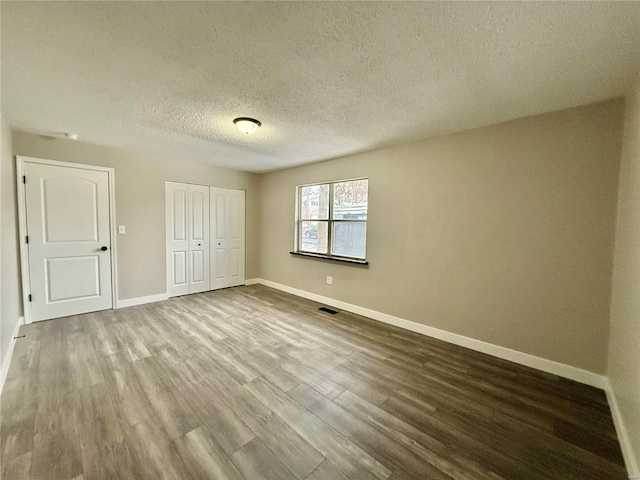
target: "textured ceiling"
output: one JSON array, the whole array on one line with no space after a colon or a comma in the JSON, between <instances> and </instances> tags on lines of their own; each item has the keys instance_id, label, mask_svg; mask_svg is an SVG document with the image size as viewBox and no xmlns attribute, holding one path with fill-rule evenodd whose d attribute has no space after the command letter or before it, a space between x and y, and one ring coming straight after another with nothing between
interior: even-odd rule
<instances>
[{"instance_id":1,"label":"textured ceiling","mask_svg":"<svg viewBox=\"0 0 640 480\"><path fill-rule=\"evenodd\" d=\"M244 170L263 171L302 164L597 101L623 94L627 83L640 65L640 2L506 2L502 3L418 2L291 2L1 2L1 97L3 113L14 129L43 133L73 131L85 142L160 153L180 159L194 159ZM237 115L258 118L264 125L252 136L242 135L231 122Z\"/></svg>"}]
</instances>

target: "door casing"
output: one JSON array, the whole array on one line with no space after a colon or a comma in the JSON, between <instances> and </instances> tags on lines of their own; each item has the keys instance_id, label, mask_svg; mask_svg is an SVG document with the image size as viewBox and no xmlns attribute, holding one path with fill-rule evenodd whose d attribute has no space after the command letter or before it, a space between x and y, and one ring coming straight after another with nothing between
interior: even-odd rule
<instances>
[{"instance_id":1,"label":"door casing","mask_svg":"<svg viewBox=\"0 0 640 480\"><path fill-rule=\"evenodd\" d=\"M109 216L111 248L111 278L112 308L117 308L118 293L117 288L117 249L115 221L115 174L113 168L66 162L17 155L16 160L18 208L19 236L22 284L22 294L25 324L32 324L31 306L29 300L31 285L29 267L29 250L26 244L27 227L26 210L26 192L23 180L25 163L31 163L80 169L107 172L109 185Z\"/></svg>"}]
</instances>

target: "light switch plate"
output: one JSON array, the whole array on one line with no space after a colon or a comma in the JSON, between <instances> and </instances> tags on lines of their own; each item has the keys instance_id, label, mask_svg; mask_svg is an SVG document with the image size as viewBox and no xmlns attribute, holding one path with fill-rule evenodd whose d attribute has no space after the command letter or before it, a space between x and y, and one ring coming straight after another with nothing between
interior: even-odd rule
<instances>
[{"instance_id":1,"label":"light switch plate","mask_svg":"<svg viewBox=\"0 0 640 480\"><path fill-rule=\"evenodd\" d=\"M124 225L120 225L118 228L118 233L120 234L124 234L126 233L126 229Z\"/></svg>"}]
</instances>

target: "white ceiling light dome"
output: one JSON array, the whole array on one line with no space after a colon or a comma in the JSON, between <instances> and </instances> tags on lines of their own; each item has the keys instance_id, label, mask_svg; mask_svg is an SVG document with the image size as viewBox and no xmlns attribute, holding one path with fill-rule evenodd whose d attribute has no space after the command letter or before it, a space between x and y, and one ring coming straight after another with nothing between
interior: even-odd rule
<instances>
[{"instance_id":1,"label":"white ceiling light dome","mask_svg":"<svg viewBox=\"0 0 640 480\"><path fill-rule=\"evenodd\" d=\"M248 135L255 133L260 126L261 126L261 122L255 119L250 118L246 117L239 117L233 120L233 121L237 128L243 133Z\"/></svg>"}]
</instances>

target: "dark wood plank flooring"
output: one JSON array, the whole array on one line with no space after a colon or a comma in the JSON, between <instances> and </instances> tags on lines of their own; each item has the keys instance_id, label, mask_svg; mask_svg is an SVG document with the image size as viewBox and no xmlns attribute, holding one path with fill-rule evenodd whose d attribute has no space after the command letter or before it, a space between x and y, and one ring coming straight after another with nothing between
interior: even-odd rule
<instances>
[{"instance_id":1,"label":"dark wood plank flooring","mask_svg":"<svg viewBox=\"0 0 640 480\"><path fill-rule=\"evenodd\" d=\"M622 457L604 392L600 390L344 312L334 315L318 311L319 304L258 285L175 298L164 302L52 320L22 327L1 401L1 467L4 479L275 479L310 480L459 479L463 480L534 479L626 479Z\"/></svg>"}]
</instances>

